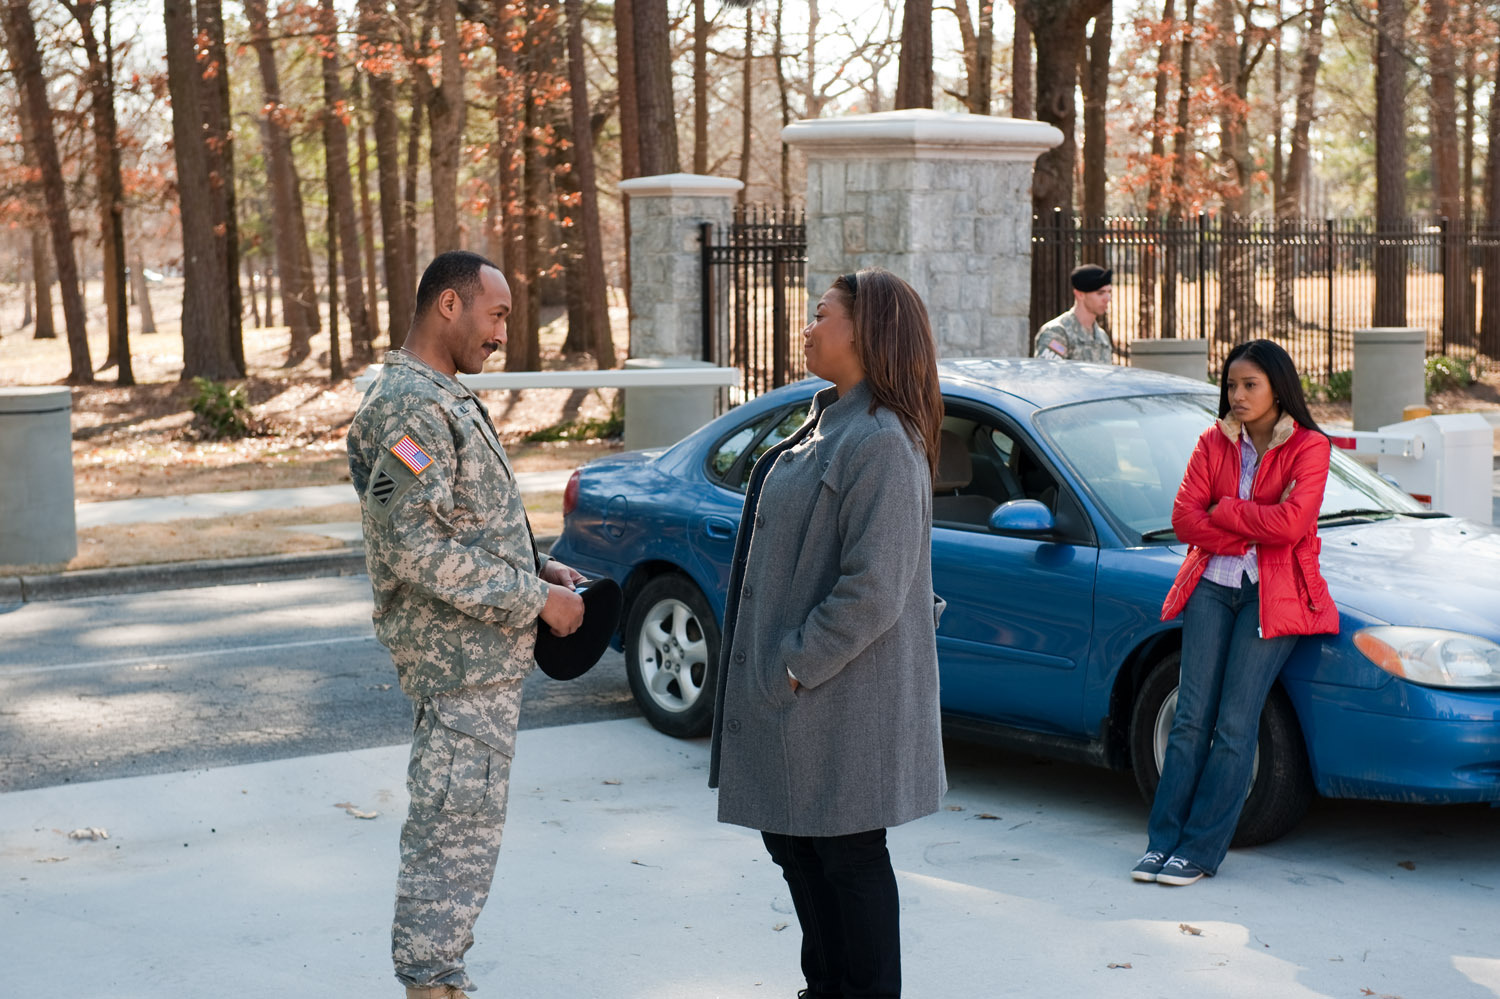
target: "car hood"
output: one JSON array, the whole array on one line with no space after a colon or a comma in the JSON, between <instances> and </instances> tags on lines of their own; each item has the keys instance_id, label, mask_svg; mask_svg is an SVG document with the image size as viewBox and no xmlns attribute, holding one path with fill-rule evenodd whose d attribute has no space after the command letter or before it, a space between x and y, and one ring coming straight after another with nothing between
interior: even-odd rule
<instances>
[{"instance_id":1,"label":"car hood","mask_svg":"<svg viewBox=\"0 0 1500 999\"><path fill-rule=\"evenodd\" d=\"M1423 519L1395 516L1386 521L1322 528L1321 568L1335 600L1345 612L1359 612L1387 623L1447 628L1500 639L1500 529L1462 518Z\"/></svg>"}]
</instances>

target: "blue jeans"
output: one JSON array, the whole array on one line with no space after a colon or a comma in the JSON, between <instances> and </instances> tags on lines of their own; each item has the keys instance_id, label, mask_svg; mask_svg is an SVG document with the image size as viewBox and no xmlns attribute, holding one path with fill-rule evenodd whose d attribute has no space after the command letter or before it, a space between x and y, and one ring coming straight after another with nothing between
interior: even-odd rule
<instances>
[{"instance_id":1,"label":"blue jeans","mask_svg":"<svg viewBox=\"0 0 1500 999\"><path fill-rule=\"evenodd\" d=\"M1148 826L1148 849L1188 859L1210 874L1215 873L1226 854L1250 788L1262 708L1280 670L1298 637L1259 638L1258 586L1243 576L1240 588L1229 588L1200 578L1185 607L1178 702Z\"/></svg>"}]
</instances>

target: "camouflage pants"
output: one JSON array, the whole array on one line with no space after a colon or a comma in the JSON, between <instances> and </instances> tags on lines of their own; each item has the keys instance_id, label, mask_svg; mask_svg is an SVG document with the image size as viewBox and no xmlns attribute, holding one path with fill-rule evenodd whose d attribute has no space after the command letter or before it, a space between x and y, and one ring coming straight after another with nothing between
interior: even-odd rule
<instances>
[{"instance_id":1,"label":"camouflage pants","mask_svg":"<svg viewBox=\"0 0 1500 999\"><path fill-rule=\"evenodd\" d=\"M473 943L473 927L488 898L496 866L506 811L512 742L491 735L488 742L452 726L476 728L465 720L482 714L485 734L496 731L513 736L519 713L521 682L517 680L489 686L473 700L460 694L424 699L416 705L416 722L408 771L409 811L400 836L400 866L392 936L392 950L397 978L407 986L451 985L461 989L475 988L465 971L463 957ZM505 750L495 748L493 742L505 742Z\"/></svg>"}]
</instances>

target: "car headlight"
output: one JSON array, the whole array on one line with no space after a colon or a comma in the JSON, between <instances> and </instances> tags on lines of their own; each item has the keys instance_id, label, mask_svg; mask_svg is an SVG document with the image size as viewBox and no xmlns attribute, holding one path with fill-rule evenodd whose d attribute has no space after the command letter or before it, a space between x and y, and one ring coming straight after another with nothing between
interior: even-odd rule
<instances>
[{"instance_id":1,"label":"car headlight","mask_svg":"<svg viewBox=\"0 0 1500 999\"><path fill-rule=\"evenodd\" d=\"M1454 631L1419 627L1393 626L1366 627L1356 632L1353 639L1355 646L1378 667L1395 676L1420 684L1443 687L1500 688L1500 644L1482 637Z\"/></svg>"}]
</instances>

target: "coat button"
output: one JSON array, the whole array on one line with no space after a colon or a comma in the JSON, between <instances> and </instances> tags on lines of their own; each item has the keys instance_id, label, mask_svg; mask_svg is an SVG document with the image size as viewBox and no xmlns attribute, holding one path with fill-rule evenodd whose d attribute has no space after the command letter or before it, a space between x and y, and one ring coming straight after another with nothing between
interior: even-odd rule
<instances>
[{"instance_id":1,"label":"coat button","mask_svg":"<svg viewBox=\"0 0 1500 999\"><path fill-rule=\"evenodd\" d=\"M750 584L745 584L742 589L742 596L747 599L753 595L753 590Z\"/></svg>"},{"instance_id":2,"label":"coat button","mask_svg":"<svg viewBox=\"0 0 1500 999\"><path fill-rule=\"evenodd\" d=\"M735 663L744 663L746 659L746 655L743 651L735 652L734 659Z\"/></svg>"},{"instance_id":3,"label":"coat button","mask_svg":"<svg viewBox=\"0 0 1500 999\"><path fill-rule=\"evenodd\" d=\"M756 527L760 527L764 525L764 516L757 513L754 523Z\"/></svg>"},{"instance_id":4,"label":"coat button","mask_svg":"<svg viewBox=\"0 0 1500 999\"><path fill-rule=\"evenodd\" d=\"M739 719L729 719L726 724L726 731L731 734L737 734L740 730L741 725Z\"/></svg>"}]
</instances>

